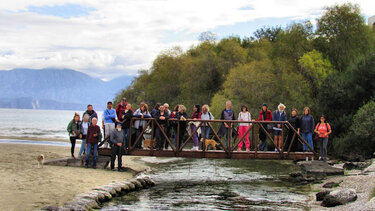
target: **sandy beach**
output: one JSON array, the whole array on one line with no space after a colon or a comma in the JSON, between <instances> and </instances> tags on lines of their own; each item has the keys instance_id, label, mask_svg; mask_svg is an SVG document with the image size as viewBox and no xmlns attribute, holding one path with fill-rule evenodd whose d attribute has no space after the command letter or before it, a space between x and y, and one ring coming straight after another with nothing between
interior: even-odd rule
<instances>
[{"instance_id":1,"label":"sandy beach","mask_svg":"<svg viewBox=\"0 0 375 211\"><path fill-rule=\"evenodd\" d=\"M44 154L46 160L51 159L66 157L70 155L70 148L66 147L43 146L37 145L15 144L0 144L0 152L1 156L0 163L0 210L32 210L39 209L47 205L60 205L72 199L77 194L85 192L97 186L108 184L109 182L128 179L134 176L131 172L121 172L98 169L88 169L76 167L65 167L44 165L43 168L37 168L37 164L36 157L40 154ZM145 170L147 167L134 162L135 157L123 157L123 166L139 171ZM80 148L76 148L77 153Z\"/></svg>"}]
</instances>

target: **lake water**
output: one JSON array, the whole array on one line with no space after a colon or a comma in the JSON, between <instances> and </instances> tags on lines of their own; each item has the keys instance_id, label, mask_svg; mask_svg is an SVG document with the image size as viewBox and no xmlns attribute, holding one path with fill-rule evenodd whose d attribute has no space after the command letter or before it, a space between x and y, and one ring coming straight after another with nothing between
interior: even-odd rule
<instances>
[{"instance_id":1,"label":"lake water","mask_svg":"<svg viewBox=\"0 0 375 211\"><path fill-rule=\"evenodd\" d=\"M20 109L0 109L0 136L30 137L38 138L55 139L68 139L68 134L66 128L68 124L73 118L75 111L55 110L42 110ZM99 122L101 122L102 111L97 111L99 119ZM84 111L77 111L81 115L81 119Z\"/></svg>"}]
</instances>

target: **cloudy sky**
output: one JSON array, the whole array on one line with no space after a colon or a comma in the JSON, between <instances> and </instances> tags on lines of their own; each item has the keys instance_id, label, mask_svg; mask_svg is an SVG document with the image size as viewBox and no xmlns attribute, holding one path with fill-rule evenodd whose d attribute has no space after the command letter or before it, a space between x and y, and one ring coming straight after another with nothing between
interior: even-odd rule
<instances>
[{"instance_id":1,"label":"cloudy sky","mask_svg":"<svg viewBox=\"0 0 375 211\"><path fill-rule=\"evenodd\" d=\"M175 46L181 46L184 50L197 43L198 36L201 32L210 31L214 32L221 38L233 35L243 36L251 36L255 30L264 26L285 26L293 21L314 20L321 14L322 8L338 3L343 3L348 1L316 0L310 1L300 0L152 0L16 0L0 2L0 70L9 70L15 68L45 68L49 67L74 69L106 80L122 75L136 75L139 69L148 69L157 55L162 51ZM353 0L349 2L360 4L364 17L375 15L375 0Z\"/></svg>"}]
</instances>

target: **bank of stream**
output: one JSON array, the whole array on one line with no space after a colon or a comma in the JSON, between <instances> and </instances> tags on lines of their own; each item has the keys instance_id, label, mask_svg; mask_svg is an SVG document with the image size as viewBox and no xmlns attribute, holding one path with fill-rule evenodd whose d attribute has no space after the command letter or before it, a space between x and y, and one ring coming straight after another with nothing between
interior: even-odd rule
<instances>
[{"instance_id":1,"label":"bank of stream","mask_svg":"<svg viewBox=\"0 0 375 211\"><path fill-rule=\"evenodd\" d=\"M227 210L240 209L263 210L308 210L307 201L312 187L308 184L298 184L294 183L289 180L289 173L300 170L292 161L280 160L232 160L165 158L144 157L139 160L150 166L153 170L144 174L152 178L155 182L156 186L152 188L130 193L122 197L116 198L110 202L103 205L102 210L162 210L166 209L173 210Z\"/></svg>"}]
</instances>

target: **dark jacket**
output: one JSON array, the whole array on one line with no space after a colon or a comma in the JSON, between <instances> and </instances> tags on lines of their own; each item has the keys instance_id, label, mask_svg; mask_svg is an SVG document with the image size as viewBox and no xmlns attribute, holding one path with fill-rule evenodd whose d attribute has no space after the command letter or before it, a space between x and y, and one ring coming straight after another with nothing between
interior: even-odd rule
<instances>
[{"instance_id":1,"label":"dark jacket","mask_svg":"<svg viewBox=\"0 0 375 211\"><path fill-rule=\"evenodd\" d=\"M155 115L154 116L154 117L158 122L160 125L165 125L163 126L167 125L167 121L169 118L169 116L167 112L164 112L162 116L160 111L157 111ZM165 117L165 120L161 120L160 118L161 116Z\"/></svg>"},{"instance_id":2,"label":"dark jacket","mask_svg":"<svg viewBox=\"0 0 375 211\"><path fill-rule=\"evenodd\" d=\"M293 116L291 115L288 120L288 121L293 127L293 128L297 130L300 126L300 120L298 116Z\"/></svg>"},{"instance_id":3,"label":"dark jacket","mask_svg":"<svg viewBox=\"0 0 375 211\"><path fill-rule=\"evenodd\" d=\"M131 110L126 111L128 112L124 111L123 110L122 116L124 116L122 124L123 129L124 128L130 128L130 125L131 119L133 116L133 111Z\"/></svg>"},{"instance_id":4,"label":"dark jacket","mask_svg":"<svg viewBox=\"0 0 375 211\"><path fill-rule=\"evenodd\" d=\"M151 111L151 115L154 119L156 114L159 110L155 109L154 109Z\"/></svg>"},{"instance_id":5,"label":"dark jacket","mask_svg":"<svg viewBox=\"0 0 375 211\"><path fill-rule=\"evenodd\" d=\"M115 130L112 130L110 134L110 138L109 143L112 144L123 143L124 139L125 141L124 132L122 131L118 131L117 129L113 129Z\"/></svg>"},{"instance_id":6,"label":"dark jacket","mask_svg":"<svg viewBox=\"0 0 375 211\"><path fill-rule=\"evenodd\" d=\"M96 144L101 141L102 137L101 131L99 126L98 125L92 126L94 125L90 125L88 128L86 139L86 144L89 143ZM94 137L94 134L98 134L98 136Z\"/></svg>"},{"instance_id":7,"label":"dark jacket","mask_svg":"<svg viewBox=\"0 0 375 211\"><path fill-rule=\"evenodd\" d=\"M83 118L85 114L89 115L89 123L91 126L92 120L94 117L98 119L98 117L97 113L93 110L90 112L87 110L83 113L82 118Z\"/></svg>"},{"instance_id":8,"label":"dark jacket","mask_svg":"<svg viewBox=\"0 0 375 211\"><path fill-rule=\"evenodd\" d=\"M313 119L312 115L308 114L309 115L302 115L300 118L300 132L303 133L314 133L314 129L315 125L314 118Z\"/></svg>"},{"instance_id":9,"label":"dark jacket","mask_svg":"<svg viewBox=\"0 0 375 211\"><path fill-rule=\"evenodd\" d=\"M181 114L180 112L177 112L175 118L179 120L181 120L179 119L183 116L186 120L188 118L188 114L185 112ZM180 121L180 128L186 128L186 126L187 122L185 121Z\"/></svg>"}]
</instances>

